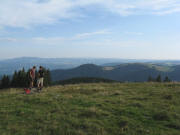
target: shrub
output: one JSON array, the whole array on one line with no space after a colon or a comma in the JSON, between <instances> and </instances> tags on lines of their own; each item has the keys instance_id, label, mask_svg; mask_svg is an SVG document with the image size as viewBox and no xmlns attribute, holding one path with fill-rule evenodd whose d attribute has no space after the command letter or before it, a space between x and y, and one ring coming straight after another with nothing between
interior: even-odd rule
<instances>
[{"instance_id":1,"label":"shrub","mask_svg":"<svg viewBox=\"0 0 180 135\"><path fill-rule=\"evenodd\" d=\"M157 112L159 113L155 113L153 116L153 119L156 120L161 121L165 121L169 120L169 117L167 113L165 112Z\"/></svg>"}]
</instances>

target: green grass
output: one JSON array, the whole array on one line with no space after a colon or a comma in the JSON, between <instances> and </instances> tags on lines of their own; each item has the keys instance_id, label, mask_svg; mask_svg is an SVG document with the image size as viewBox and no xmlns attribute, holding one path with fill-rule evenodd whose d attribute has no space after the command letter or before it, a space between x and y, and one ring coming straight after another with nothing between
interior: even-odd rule
<instances>
[{"instance_id":1,"label":"green grass","mask_svg":"<svg viewBox=\"0 0 180 135\"><path fill-rule=\"evenodd\" d=\"M36 93L29 95L25 95L21 89L14 89L4 90L0 92L0 135L180 135L180 84L166 83L121 83L113 83L109 84L103 83L98 83L96 84L84 84L60 86L56 86L45 88L42 93Z\"/></svg>"}]
</instances>

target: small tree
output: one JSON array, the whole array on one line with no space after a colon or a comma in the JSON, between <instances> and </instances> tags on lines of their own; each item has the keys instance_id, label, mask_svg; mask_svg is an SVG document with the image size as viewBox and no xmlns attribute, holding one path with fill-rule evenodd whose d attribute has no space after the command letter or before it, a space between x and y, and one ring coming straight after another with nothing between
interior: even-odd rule
<instances>
[{"instance_id":1,"label":"small tree","mask_svg":"<svg viewBox=\"0 0 180 135\"><path fill-rule=\"evenodd\" d=\"M28 72L26 72L24 68L23 69L18 71L19 72L15 71L12 78L11 85L13 87L28 87L29 85L29 79Z\"/></svg>"},{"instance_id":2,"label":"small tree","mask_svg":"<svg viewBox=\"0 0 180 135\"><path fill-rule=\"evenodd\" d=\"M150 75L148 78L148 82L153 82L154 81L152 77Z\"/></svg>"},{"instance_id":3,"label":"small tree","mask_svg":"<svg viewBox=\"0 0 180 135\"><path fill-rule=\"evenodd\" d=\"M164 80L164 82L171 82L171 81L168 77L167 75Z\"/></svg>"},{"instance_id":4,"label":"small tree","mask_svg":"<svg viewBox=\"0 0 180 135\"><path fill-rule=\"evenodd\" d=\"M1 81L1 88L9 88L10 86L10 80L9 76L5 75L4 75Z\"/></svg>"},{"instance_id":5,"label":"small tree","mask_svg":"<svg viewBox=\"0 0 180 135\"><path fill-rule=\"evenodd\" d=\"M20 71L14 73L12 81L12 86L15 87L27 87L28 85L28 80L27 73L24 68L22 70L18 70Z\"/></svg>"},{"instance_id":6,"label":"small tree","mask_svg":"<svg viewBox=\"0 0 180 135\"><path fill-rule=\"evenodd\" d=\"M13 87L17 87L18 86L17 82L18 74L17 76L17 71L15 71L12 78L11 85Z\"/></svg>"},{"instance_id":7,"label":"small tree","mask_svg":"<svg viewBox=\"0 0 180 135\"><path fill-rule=\"evenodd\" d=\"M161 75L158 75L156 79L156 82L162 82Z\"/></svg>"},{"instance_id":8,"label":"small tree","mask_svg":"<svg viewBox=\"0 0 180 135\"><path fill-rule=\"evenodd\" d=\"M12 77L12 82L9 77L9 76L4 75L2 78L2 80L0 80L0 88L18 87L28 87L30 83L30 70L29 70L26 72L24 68L22 70L16 71L14 73ZM51 85L51 75L49 70L46 70L44 67L44 86L48 86ZM36 76L34 84L34 86L37 86L38 73L36 70Z\"/></svg>"},{"instance_id":9,"label":"small tree","mask_svg":"<svg viewBox=\"0 0 180 135\"><path fill-rule=\"evenodd\" d=\"M51 77L50 70L48 69L43 68L44 74L44 86L50 86L51 84Z\"/></svg>"},{"instance_id":10,"label":"small tree","mask_svg":"<svg viewBox=\"0 0 180 135\"><path fill-rule=\"evenodd\" d=\"M45 86L47 86L51 85L51 76L49 68L47 71L46 69L45 76L45 82L46 82Z\"/></svg>"}]
</instances>

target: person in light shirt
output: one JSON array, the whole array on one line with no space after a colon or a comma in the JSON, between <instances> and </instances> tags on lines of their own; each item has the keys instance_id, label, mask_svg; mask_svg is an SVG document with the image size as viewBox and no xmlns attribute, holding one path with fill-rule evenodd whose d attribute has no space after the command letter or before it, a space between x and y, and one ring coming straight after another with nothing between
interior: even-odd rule
<instances>
[{"instance_id":1,"label":"person in light shirt","mask_svg":"<svg viewBox=\"0 0 180 135\"><path fill-rule=\"evenodd\" d=\"M38 81L37 82L38 86L38 90L41 91L43 87L44 75L44 71L42 66L39 67L38 76Z\"/></svg>"}]
</instances>

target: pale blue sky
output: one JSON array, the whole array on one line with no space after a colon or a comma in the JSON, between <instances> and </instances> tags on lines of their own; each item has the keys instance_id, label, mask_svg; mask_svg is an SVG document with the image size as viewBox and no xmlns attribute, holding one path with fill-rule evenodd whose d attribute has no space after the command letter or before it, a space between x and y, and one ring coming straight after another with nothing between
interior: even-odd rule
<instances>
[{"instance_id":1,"label":"pale blue sky","mask_svg":"<svg viewBox=\"0 0 180 135\"><path fill-rule=\"evenodd\" d=\"M142 59L180 59L180 0L87 0L9 0L0 0L0 59L28 56L37 57L82 57L105 58L119 58Z\"/></svg>"}]
</instances>

